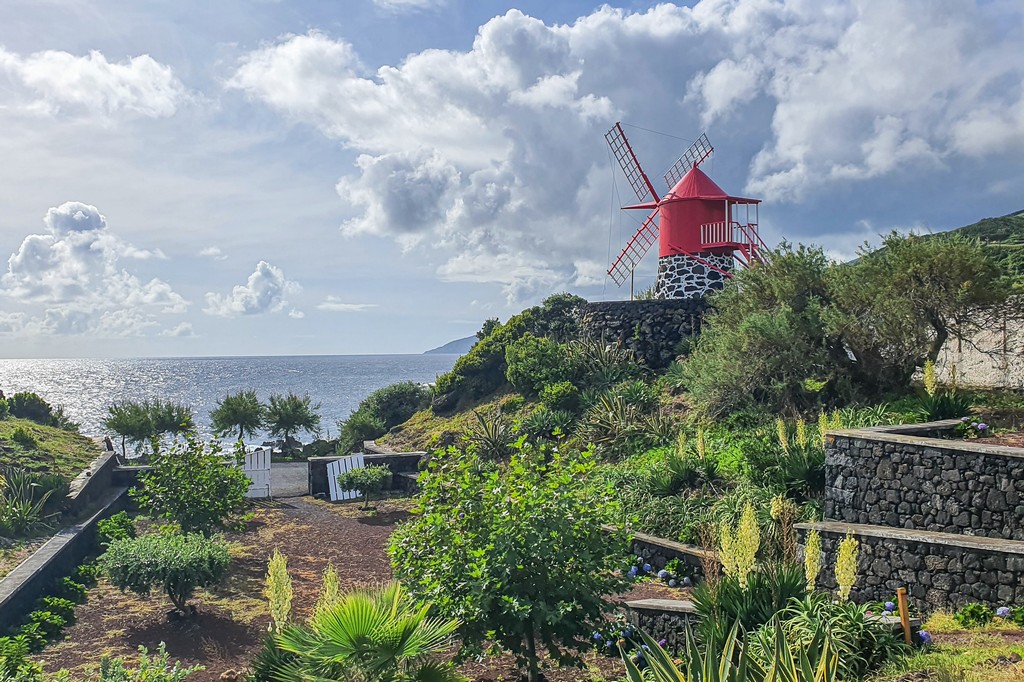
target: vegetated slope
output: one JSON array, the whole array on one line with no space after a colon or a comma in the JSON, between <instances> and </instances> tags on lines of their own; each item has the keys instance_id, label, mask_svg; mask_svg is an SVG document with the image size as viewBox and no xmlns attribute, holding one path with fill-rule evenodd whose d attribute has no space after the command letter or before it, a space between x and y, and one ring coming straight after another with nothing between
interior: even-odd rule
<instances>
[{"instance_id":1,"label":"vegetated slope","mask_svg":"<svg viewBox=\"0 0 1024 682\"><path fill-rule=\"evenodd\" d=\"M471 336L451 341L439 347L424 351L423 355L432 354L453 354L462 355L468 352L478 340L476 336Z\"/></svg>"},{"instance_id":2,"label":"vegetated slope","mask_svg":"<svg viewBox=\"0 0 1024 682\"><path fill-rule=\"evenodd\" d=\"M983 219L975 223L950 231L967 237L976 238L983 242L990 251L993 259L1018 285L1024 285L1024 209L1004 216Z\"/></svg>"},{"instance_id":3,"label":"vegetated slope","mask_svg":"<svg viewBox=\"0 0 1024 682\"><path fill-rule=\"evenodd\" d=\"M18 466L37 471L46 470L72 477L76 475L102 452L94 440L78 433L50 426L41 425L29 420L11 417L0 421L0 466Z\"/></svg>"}]
</instances>

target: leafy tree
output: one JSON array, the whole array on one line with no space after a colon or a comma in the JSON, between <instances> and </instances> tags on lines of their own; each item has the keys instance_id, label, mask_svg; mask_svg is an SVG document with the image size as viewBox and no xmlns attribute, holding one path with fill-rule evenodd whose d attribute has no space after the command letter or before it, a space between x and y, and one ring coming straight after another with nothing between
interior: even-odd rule
<instances>
[{"instance_id":1,"label":"leafy tree","mask_svg":"<svg viewBox=\"0 0 1024 682\"><path fill-rule=\"evenodd\" d=\"M156 400L143 402L143 409L149 412L155 435L171 434L176 435L186 433L194 430L194 420L191 407L180 403L155 399Z\"/></svg>"},{"instance_id":2,"label":"leafy tree","mask_svg":"<svg viewBox=\"0 0 1024 682\"><path fill-rule=\"evenodd\" d=\"M36 393L28 392L17 392L8 399L10 414L15 417L29 420L44 425L52 425L52 407L48 402Z\"/></svg>"},{"instance_id":3,"label":"leafy tree","mask_svg":"<svg viewBox=\"0 0 1024 682\"><path fill-rule=\"evenodd\" d=\"M256 390L244 390L234 394L229 394L219 401L214 409L210 413L213 429L219 433L226 433L237 430L238 434L238 440L243 440L245 436L254 437L264 425L265 406L259 401Z\"/></svg>"},{"instance_id":4,"label":"leafy tree","mask_svg":"<svg viewBox=\"0 0 1024 682\"><path fill-rule=\"evenodd\" d=\"M375 439L387 433L387 429L383 421L368 410L358 409L345 420L339 423L339 441L337 449L339 453L346 453L354 451L361 447L364 441Z\"/></svg>"},{"instance_id":5,"label":"leafy tree","mask_svg":"<svg viewBox=\"0 0 1024 682\"><path fill-rule=\"evenodd\" d=\"M538 681L541 647L559 661L575 660L612 605L606 597L626 587L617 569L621 561L623 543L601 530L601 523L613 514L611 489L599 490L587 480L594 467L593 453L563 452L546 446L536 446L520 441L507 466L486 465L470 449L463 455L453 448L432 458L414 519L400 526L392 536L389 550L396 575L416 598L432 602L440 615L462 621L461 635L464 653L479 652L488 640L512 652L532 682Z\"/></svg>"},{"instance_id":6,"label":"leafy tree","mask_svg":"<svg viewBox=\"0 0 1024 682\"><path fill-rule=\"evenodd\" d=\"M186 613L187 602L196 589L216 584L223 578L230 563L228 548L222 541L209 539L200 534L182 534L152 533L135 538L126 538L113 541L99 560L100 565L112 584L119 589L146 596L155 587L163 589L176 609L182 613Z\"/></svg>"},{"instance_id":7,"label":"leafy tree","mask_svg":"<svg viewBox=\"0 0 1024 682\"><path fill-rule=\"evenodd\" d=\"M206 444L190 433L183 443L175 443L168 449L154 452L151 471L141 474L139 487L131 489L130 495L149 513L156 517L177 523L185 533L198 532L208 535L218 529L227 527L233 516L246 507L245 495L250 485L249 479L240 468L227 465L232 462L224 457L220 444L216 442Z\"/></svg>"},{"instance_id":8,"label":"leafy tree","mask_svg":"<svg viewBox=\"0 0 1024 682\"><path fill-rule=\"evenodd\" d=\"M382 465L371 465L341 473L337 479L340 487L345 490L356 490L362 493L363 499L363 509L367 509L370 499L374 496L380 495L385 488L391 483L392 473L389 467Z\"/></svg>"},{"instance_id":9,"label":"leafy tree","mask_svg":"<svg viewBox=\"0 0 1024 682\"><path fill-rule=\"evenodd\" d=\"M544 337L539 338L530 333L525 334L508 345L505 354L507 368L506 377L513 387L525 395L535 396L546 386L570 379L566 354L561 346L556 342Z\"/></svg>"},{"instance_id":10,"label":"leafy tree","mask_svg":"<svg viewBox=\"0 0 1024 682\"><path fill-rule=\"evenodd\" d=\"M430 605L417 605L398 583L391 583L381 588L353 591L314 614L308 625L289 625L277 638L277 647L296 656L273 674L275 679L300 681L309 680L351 680L355 682L456 682L462 679L449 664L435 658L455 646L453 636L459 625L458 621L429 617Z\"/></svg>"},{"instance_id":11,"label":"leafy tree","mask_svg":"<svg viewBox=\"0 0 1024 682\"><path fill-rule=\"evenodd\" d=\"M108 406L108 413L103 423L105 427L121 437L122 443L122 454L126 457L126 443L130 442L137 446L150 440L155 434L155 430L150 412L140 403L129 401L121 401Z\"/></svg>"},{"instance_id":12,"label":"leafy tree","mask_svg":"<svg viewBox=\"0 0 1024 682\"><path fill-rule=\"evenodd\" d=\"M488 318L483 324L480 330L475 333L476 337L481 340L492 334L501 324L499 318Z\"/></svg>"},{"instance_id":13,"label":"leafy tree","mask_svg":"<svg viewBox=\"0 0 1024 682\"><path fill-rule=\"evenodd\" d=\"M292 435L302 431L315 432L320 425L320 416L317 412L321 405L311 405L311 399L308 395L300 397L290 392L286 395L275 394L270 396L269 403L266 409L266 425L272 435L279 436L284 440L286 448L292 440Z\"/></svg>"}]
</instances>

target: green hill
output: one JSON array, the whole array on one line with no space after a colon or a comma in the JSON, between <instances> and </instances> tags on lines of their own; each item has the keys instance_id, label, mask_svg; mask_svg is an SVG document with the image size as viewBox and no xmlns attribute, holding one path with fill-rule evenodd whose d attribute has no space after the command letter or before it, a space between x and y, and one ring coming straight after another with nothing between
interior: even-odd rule
<instances>
[{"instance_id":1,"label":"green hill","mask_svg":"<svg viewBox=\"0 0 1024 682\"><path fill-rule=\"evenodd\" d=\"M978 239L987 245L995 261L1018 283L1024 283L1024 209L1001 217L986 218L976 223L953 230L951 232Z\"/></svg>"},{"instance_id":2,"label":"green hill","mask_svg":"<svg viewBox=\"0 0 1024 682\"><path fill-rule=\"evenodd\" d=\"M28 420L11 417L0 421L0 466L17 466L36 471L49 471L73 478L96 457L102 453L100 446L90 438L77 433L50 426L44 426Z\"/></svg>"}]
</instances>

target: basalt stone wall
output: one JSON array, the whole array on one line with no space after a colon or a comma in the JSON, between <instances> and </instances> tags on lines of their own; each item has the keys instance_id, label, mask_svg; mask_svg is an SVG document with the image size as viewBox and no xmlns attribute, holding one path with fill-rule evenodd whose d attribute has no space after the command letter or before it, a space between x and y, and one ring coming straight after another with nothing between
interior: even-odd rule
<instances>
[{"instance_id":1,"label":"basalt stone wall","mask_svg":"<svg viewBox=\"0 0 1024 682\"><path fill-rule=\"evenodd\" d=\"M602 302L587 303L581 318L581 329L584 336L610 343L618 343L632 351L650 367L660 369L668 366L676 356L675 350L680 342L699 333L701 322L708 307L703 298Z\"/></svg>"},{"instance_id":2,"label":"basalt stone wall","mask_svg":"<svg viewBox=\"0 0 1024 682\"><path fill-rule=\"evenodd\" d=\"M650 564L655 572L664 568L669 561L677 559L687 567L688 575L696 581L704 575L702 558L707 556L709 552L699 547L675 542L640 533L635 533L631 540L631 551L633 555L643 557L644 561Z\"/></svg>"},{"instance_id":3,"label":"basalt stone wall","mask_svg":"<svg viewBox=\"0 0 1024 682\"><path fill-rule=\"evenodd\" d=\"M658 262L657 295L659 299L682 299L701 298L724 288L726 276L723 272L731 272L735 266L735 258L731 255L720 255L704 252L696 253L700 260L684 254L677 254L661 257Z\"/></svg>"},{"instance_id":4,"label":"basalt stone wall","mask_svg":"<svg viewBox=\"0 0 1024 682\"><path fill-rule=\"evenodd\" d=\"M859 540L858 576L850 597L859 603L892 599L898 587L906 587L909 595L928 611L936 609L956 610L969 603L982 602L994 608L1024 602L1024 542L980 537L960 536L827 522L797 525L802 537L811 529L817 529L821 535L825 567L819 576L819 588L834 592L836 585L832 569L839 543L849 531Z\"/></svg>"},{"instance_id":5,"label":"basalt stone wall","mask_svg":"<svg viewBox=\"0 0 1024 682\"><path fill-rule=\"evenodd\" d=\"M831 440L827 448L825 518L838 521L1024 541L1024 449L978 444L971 441L943 440L864 430L830 432Z\"/></svg>"},{"instance_id":6,"label":"basalt stone wall","mask_svg":"<svg viewBox=\"0 0 1024 682\"><path fill-rule=\"evenodd\" d=\"M662 639L666 640L666 650L679 653L685 646L687 628L694 632L697 624L697 616L688 602L674 602L667 600L644 600L633 602L627 602L629 620L632 625L644 631L657 641Z\"/></svg>"}]
</instances>

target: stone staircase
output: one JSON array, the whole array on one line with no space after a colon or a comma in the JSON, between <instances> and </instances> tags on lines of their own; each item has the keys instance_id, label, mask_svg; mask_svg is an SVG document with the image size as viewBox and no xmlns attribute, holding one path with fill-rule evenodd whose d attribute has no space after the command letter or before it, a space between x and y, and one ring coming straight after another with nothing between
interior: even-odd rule
<instances>
[{"instance_id":1,"label":"stone staircase","mask_svg":"<svg viewBox=\"0 0 1024 682\"><path fill-rule=\"evenodd\" d=\"M821 588L835 589L833 570L838 544L849 533L860 542L858 577L851 596L858 602L891 600L898 587L906 587L911 598L924 610L955 609L975 601L995 607L1024 602L1024 450L936 437L956 429L958 419L915 425L828 432L826 471L825 521L797 526L803 539L812 528L821 534L825 568L819 578Z\"/></svg>"}]
</instances>

